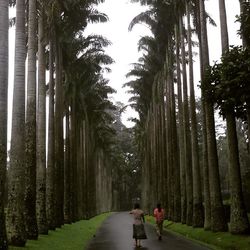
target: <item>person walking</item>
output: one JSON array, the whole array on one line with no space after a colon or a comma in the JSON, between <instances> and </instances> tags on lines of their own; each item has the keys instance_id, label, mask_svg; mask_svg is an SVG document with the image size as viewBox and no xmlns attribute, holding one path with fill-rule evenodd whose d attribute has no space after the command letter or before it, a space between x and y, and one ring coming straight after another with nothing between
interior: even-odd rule
<instances>
[{"instance_id":1,"label":"person walking","mask_svg":"<svg viewBox=\"0 0 250 250\"><path fill-rule=\"evenodd\" d=\"M131 212L130 210L130 214L132 214L134 218L133 227L133 237L135 240L135 246L137 247L141 247L141 239L147 239L147 237L145 231L144 225L145 221L144 214L143 210L140 209L140 206L137 202L134 206L134 208Z\"/></svg>"},{"instance_id":2,"label":"person walking","mask_svg":"<svg viewBox=\"0 0 250 250\"><path fill-rule=\"evenodd\" d=\"M160 203L158 203L156 208L154 210L154 216L156 220L156 231L158 236L158 240L162 240L162 236L163 226L164 218L165 216L164 209L162 208Z\"/></svg>"}]
</instances>

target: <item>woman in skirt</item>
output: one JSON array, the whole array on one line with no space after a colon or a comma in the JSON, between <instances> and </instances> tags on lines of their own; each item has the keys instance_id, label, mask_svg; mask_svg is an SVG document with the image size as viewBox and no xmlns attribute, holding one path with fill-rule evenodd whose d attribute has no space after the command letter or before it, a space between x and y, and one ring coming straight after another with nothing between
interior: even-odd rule
<instances>
[{"instance_id":1,"label":"woman in skirt","mask_svg":"<svg viewBox=\"0 0 250 250\"><path fill-rule=\"evenodd\" d=\"M131 212L130 210L130 214L132 214L134 218L133 229L133 237L135 240L135 246L137 247L141 247L141 245L140 240L143 239L147 239L147 238L144 227L145 220L144 217L144 213L140 208L140 206L137 202L134 206L134 208Z\"/></svg>"}]
</instances>

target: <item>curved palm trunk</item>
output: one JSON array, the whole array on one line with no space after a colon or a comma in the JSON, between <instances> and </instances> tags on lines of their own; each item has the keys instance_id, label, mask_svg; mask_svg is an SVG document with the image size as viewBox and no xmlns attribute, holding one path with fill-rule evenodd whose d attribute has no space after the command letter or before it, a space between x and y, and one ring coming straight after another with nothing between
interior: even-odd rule
<instances>
[{"instance_id":1,"label":"curved palm trunk","mask_svg":"<svg viewBox=\"0 0 250 250\"><path fill-rule=\"evenodd\" d=\"M55 148L54 141L54 76L53 78L54 70L53 65L54 59L53 61L54 56L53 49L53 43L51 40L49 46L50 47L49 54L49 71L50 76L49 83L49 111L48 144L48 150L47 167L47 171L46 175L47 179L46 184L46 208L48 225L49 229L55 230L55 187L54 185L55 181L54 154L54 146Z\"/></svg>"},{"instance_id":2,"label":"curved palm trunk","mask_svg":"<svg viewBox=\"0 0 250 250\"><path fill-rule=\"evenodd\" d=\"M0 45L1 43L0 50L0 222L1 220L0 227L0 249L8 249L6 230L5 215L4 210L5 206L4 202L5 192L6 175L7 155L7 100L8 78L8 18L8 1L4 0L0 0Z\"/></svg>"},{"instance_id":3,"label":"curved palm trunk","mask_svg":"<svg viewBox=\"0 0 250 250\"><path fill-rule=\"evenodd\" d=\"M38 235L38 232L36 216L36 57L37 41L36 36L37 32L36 9L36 0L29 0L29 9L28 32L28 71L27 92L26 115L25 132L26 146L25 144L26 156L26 169L25 180L26 184L25 197L25 219L27 235L28 239L37 239Z\"/></svg>"},{"instance_id":4,"label":"curved palm trunk","mask_svg":"<svg viewBox=\"0 0 250 250\"><path fill-rule=\"evenodd\" d=\"M37 216L38 232L41 234L48 234L48 228L46 212L46 90L45 83L46 85L45 75L46 71L45 52L45 46L43 41L44 37L44 22L43 13L40 14L39 21L39 33L38 40L39 38L38 53L38 96L37 119L37 179L36 204Z\"/></svg>"},{"instance_id":5,"label":"curved palm trunk","mask_svg":"<svg viewBox=\"0 0 250 250\"><path fill-rule=\"evenodd\" d=\"M227 226L225 217L224 208L222 202L219 173L217 149L216 145L215 130L214 114L213 103L206 98L204 102L206 121L207 137L207 141L209 173L210 194L211 204L211 229L214 231L223 231L227 230ZM203 66L202 80L205 73L205 69L209 64L209 58L208 49L207 34L205 13L205 9L204 0L200 0L200 12L201 34L201 42Z\"/></svg>"},{"instance_id":6,"label":"curved palm trunk","mask_svg":"<svg viewBox=\"0 0 250 250\"><path fill-rule=\"evenodd\" d=\"M204 217L202 201L201 183L199 156L198 142L197 135L197 124L196 113L195 96L194 87L193 70L193 66L192 43L192 38L190 20L190 8L189 3L186 4L187 12L188 34L188 45L189 67L189 75L190 97L190 105L191 125L192 149L193 179L193 227L203 227L204 221Z\"/></svg>"},{"instance_id":7,"label":"curved palm trunk","mask_svg":"<svg viewBox=\"0 0 250 250\"><path fill-rule=\"evenodd\" d=\"M9 181L7 214L8 236L10 244L17 246L24 246L26 242L26 235L24 213L24 193L25 189L24 185L25 181L25 137L24 133L20 133L20 131L25 131L25 70L26 48L25 18L25 0L17 0L16 5L16 34L15 57L14 86L13 102L12 123L11 151L10 158Z\"/></svg>"}]
</instances>

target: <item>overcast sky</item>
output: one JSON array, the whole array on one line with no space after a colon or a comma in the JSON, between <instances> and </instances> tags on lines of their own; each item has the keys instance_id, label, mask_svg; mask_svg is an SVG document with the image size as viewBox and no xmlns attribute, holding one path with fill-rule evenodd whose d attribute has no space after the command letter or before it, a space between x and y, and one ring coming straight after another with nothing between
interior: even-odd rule
<instances>
[{"instance_id":1,"label":"overcast sky","mask_svg":"<svg viewBox=\"0 0 250 250\"><path fill-rule=\"evenodd\" d=\"M133 32L128 32L128 26L131 20L138 14L146 9L138 4L132 3L128 0L106 0L105 3L99 5L98 9L102 12L106 13L109 17L109 23L89 25L86 32L89 33L97 33L105 36L112 41L113 45L107 49L107 53L117 62L111 66L113 72L107 76L110 80L110 85L117 90L117 94L114 95L114 100L123 102L125 105L128 101L129 95L125 93L127 89L123 89L122 86L127 80L125 76L131 67L130 64L136 62L139 57L137 47L137 43L140 37L151 33L145 25L136 25L132 31ZM219 60L221 52L220 38L219 19L218 0L210 0L206 2L206 10L217 23L217 27L208 26L208 37L210 52L210 59L211 63L214 61ZM226 0L227 13L229 36L229 44L240 44L240 40L237 35L237 31L239 28L239 24L235 22L235 17L239 12L239 0ZM128 126L133 125L125 120L129 117L135 113L129 109L128 109L124 116L123 121ZM199 66L197 63L196 68L195 79L197 84L199 80ZM198 57L194 59L198 62Z\"/></svg>"},{"instance_id":2,"label":"overcast sky","mask_svg":"<svg viewBox=\"0 0 250 250\"><path fill-rule=\"evenodd\" d=\"M140 37L151 33L145 25L136 25L132 31L133 32L128 32L128 27L130 22L136 15L145 10L145 8L135 3L130 3L130 0L107 0L98 6L98 10L105 13L109 16L109 22L102 24L90 24L86 30L86 34L94 33L97 34L101 34L110 40L114 44L105 51L115 60L115 64L111 66L113 72L105 76L110 79L110 85L118 91L113 97L115 101L120 101L127 104L129 96L125 92L127 91L121 87L127 80L125 76L131 67L130 64L136 62L139 57L137 47L137 43ZM207 11L217 23L219 27L208 27L210 55L210 61L212 62L219 59L221 50L220 43L219 16L218 7L218 0L210 0L205 2ZM229 40L230 44L240 44L240 39L236 34L240 24L235 23L235 15L239 14L239 0L226 0L229 34ZM13 88L13 71L14 67L13 63L14 53L14 31L13 27L10 31L10 46L9 51L10 61L9 65L10 70L9 77L9 108L11 108ZM128 126L133 125L125 120L135 113L129 109L128 109L123 119L124 123ZM195 78L197 84L199 80L199 71L197 70ZM10 16L14 16L14 11L10 10ZM11 114L11 109L9 109L9 114ZM9 125L11 116L9 115ZM197 69L200 68L196 64ZM198 58L195 59L197 62Z\"/></svg>"}]
</instances>

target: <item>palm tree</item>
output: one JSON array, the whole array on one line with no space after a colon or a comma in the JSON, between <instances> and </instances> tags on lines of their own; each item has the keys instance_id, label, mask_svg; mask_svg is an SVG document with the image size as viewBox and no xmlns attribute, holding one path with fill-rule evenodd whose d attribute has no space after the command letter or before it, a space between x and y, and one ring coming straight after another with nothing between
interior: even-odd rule
<instances>
[{"instance_id":1,"label":"palm tree","mask_svg":"<svg viewBox=\"0 0 250 250\"><path fill-rule=\"evenodd\" d=\"M0 196L0 222L1 220L0 229L0 249L8 249L6 230L5 215L4 211L5 207L4 201L5 193L6 174L7 158L7 100L8 78L8 1L2 0L0 2L0 44L3 44L0 48L0 191L1 189Z\"/></svg>"},{"instance_id":2,"label":"palm tree","mask_svg":"<svg viewBox=\"0 0 250 250\"><path fill-rule=\"evenodd\" d=\"M182 87L181 75L180 62L180 37L179 28L177 24L175 28L176 46L176 60L177 86L178 92L177 97L178 95L178 128L179 148L180 170L180 174L181 196L181 221L182 223L186 223L186 203L187 205L186 196L186 180L184 156L184 139L183 118L183 114Z\"/></svg>"},{"instance_id":3,"label":"palm tree","mask_svg":"<svg viewBox=\"0 0 250 250\"><path fill-rule=\"evenodd\" d=\"M55 64L56 76L55 80L56 84L55 93L55 132L54 136L55 144L54 173L55 183L55 204L56 208L55 213L57 227L63 225L63 198L64 190L63 159L63 115L62 111L63 107L63 101L64 93L62 89L64 82L63 72L66 62L64 61L65 57L65 52L68 45L79 33L81 31L86 27L88 20L93 22L106 21L107 19L106 15L94 10L91 5L103 2L99 0L89 1L50 1L47 7L48 23L50 27L49 34L50 38L54 39L55 53ZM77 201L73 207L77 210ZM74 168L77 164L73 164ZM73 149L72 152L76 152Z\"/></svg>"},{"instance_id":4,"label":"palm tree","mask_svg":"<svg viewBox=\"0 0 250 250\"><path fill-rule=\"evenodd\" d=\"M36 61L37 41L36 37L37 31L37 16L36 1L31 0L29 3L28 30L28 58L27 93L26 114L25 129L26 149L26 157L25 190L25 219L27 235L28 239L37 239L38 235L37 223L36 218L36 82Z\"/></svg>"},{"instance_id":5,"label":"palm tree","mask_svg":"<svg viewBox=\"0 0 250 250\"><path fill-rule=\"evenodd\" d=\"M186 3L187 21L188 28L187 35L188 42L189 72L189 79L190 101L190 107L191 125L192 149L193 179L193 223L192 223L194 227L203 227L204 222L203 215L203 207L202 203L201 184L200 167L199 158L199 152L197 134L197 122L196 115L195 94L194 87L193 70L192 39L190 19L190 3Z\"/></svg>"},{"instance_id":6,"label":"palm tree","mask_svg":"<svg viewBox=\"0 0 250 250\"><path fill-rule=\"evenodd\" d=\"M187 82L186 63L186 59L185 55L186 55L185 49L184 38L184 30L182 16L180 19L181 45L182 53L182 58L183 90L183 112L184 134L184 148L185 160L186 180L187 202L187 216L186 221L187 225L192 225L193 221L193 186L192 165L192 159L191 142L190 133L189 112L188 96L187 89Z\"/></svg>"},{"instance_id":7,"label":"palm tree","mask_svg":"<svg viewBox=\"0 0 250 250\"><path fill-rule=\"evenodd\" d=\"M60 43L56 39L55 62L56 66L55 95L55 175L56 181L55 186L55 190L56 200L55 198L56 206L56 222L58 227L62 226L64 221L63 210L63 195L64 185L63 187L64 182L63 177L64 179L63 171L64 173L63 166L64 162L63 151L63 111L63 107L62 76L62 54L61 47Z\"/></svg>"},{"instance_id":8,"label":"palm tree","mask_svg":"<svg viewBox=\"0 0 250 250\"><path fill-rule=\"evenodd\" d=\"M172 158L174 182L174 214L173 219L176 223L181 221L181 205L180 184L180 165L178 147L178 143L176 119L176 103L174 90L173 71L173 45L171 41L169 41L169 48L170 54L168 55L169 69L168 79L170 86L170 95L169 97L171 101L171 129L172 139L171 143L172 153Z\"/></svg>"},{"instance_id":9,"label":"palm tree","mask_svg":"<svg viewBox=\"0 0 250 250\"><path fill-rule=\"evenodd\" d=\"M71 184L70 175L71 177L70 160L71 149L70 146L70 121L69 108L66 104L65 113L66 118L65 133L65 141L64 146L65 144L64 161L64 222L66 223L70 223L72 220L71 199Z\"/></svg>"},{"instance_id":10,"label":"palm tree","mask_svg":"<svg viewBox=\"0 0 250 250\"><path fill-rule=\"evenodd\" d=\"M146 52L144 57L139 59L141 66L141 72L146 72L145 76L137 75L138 72L136 68L129 73L132 75L139 76L141 79L137 81L137 85L132 86L136 94L140 96L136 101L137 108L142 122L145 135L145 141L147 152L142 152L145 156L144 172L150 176L145 182L145 193L149 192L149 200L146 202L152 207L152 203L155 203L158 198L158 192L161 180L161 177L156 175L156 168L163 172L164 177L167 182L161 191L165 195L160 195L159 198L163 197L162 203L168 205L168 217L174 218L174 203L176 197L170 188L174 188L173 183L173 178L171 178L175 173L172 162L177 163L175 156L176 152L173 150L174 130L174 125L172 121L173 117L174 107L172 104L174 99L171 95L172 75L167 71L163 74L166 49L172 35L172 11L169 11L167 5L161 1L138 1L133 2L140 2L144 5L148 4L151 8L135 17L130 24L129 29L139 22L144 22L149 26L153 34L151 38L146 37L140 40L139 44ZM161 129L159 121L160 121L158 98L164 94L157 91L164 91L164 89L168 89L166 111L167 117L165 125L167 130L162 134L167 137L160 141L159 134ZM165 149L166 151L166 157L157 157L158 153ZM161 87L159 81L168 82L167 86ZM161 73L165 79L157 79ZM170 29L166 35L166 27ZM162 15L168 13L167 17ZM169 69L173 66L169 64ZM152 89L151 93L146 93ZM141 86L138 88L138 82ZM166 145L162 144L166 141ZM175 205L177 208L177 203Z\"/></svg>"},{"instance_id":11,"label":"palm tree","mask_svg":"<svg viewBox=\"0 0 250 250\"><path fill-rule=\"evenodd\" d=\"M236 130L236 124L234 111L233 107L226 112L227 130L228 145L229 165L230 187L230 195L231 199L230 212L230 224L229 229L232 234L242 234L249 233L250 227L248 218L244 202L242 190L242 185L240 169L240 162L239 157L238 142Z\"/></svg>"},{"instance_id":12,"label":"palm tree","mask_svg":"<svg viewBox=\"0 0 250 250\"><path fill-rule=\"evenodd\" d=\"M205 114L205 110L204 101L203 101L201 106L202 110L202 159L203 177L204 199L204 229L206 230L210 230L211 228L211 204L210 199L209 178L208 164L207 143L207 132ZM205 79L203 75L204 69L202 54L201 31L200 12L200 5L199 1L201 0L196 0L195 3L195 24L199 41L200 42L199 51L200 64L201 80ZM206 38L204 38L205 40L204 42L206 43ZM203 97L204 93L202 93Z\"/></svg>"},{"instance_id":13,"label":"palm tree","mask_svg":"<svg viewBox=\"0 0 250 250\"><path fill-rule=\"evenodd\" d=\"M213 103L208 98L204 100L205 114L206 123L207 141L208 158L209 174L210 196L211 202L211 227L212 231L223 231L227 230L227 226L225 217L224 208L222 202L219 174L218 163L218 159L215 134L214 117ZM204 78L205 70L209 65L208 43L207 40L206 17L205 12L204 0L199 0L200 13L201 41L201 52L202 54L203 66L201 78L204 85Z\"/></svg>"},{"instance_id":14,"label":"palm tree","mask_svg":"<svg viewBox=\"0 0 250 250\"><path fill-rule=\"evenodd\" d=\"M229 160L229 166L230 186L231 190L230 221L230 232L235 234L239 234L249 232L250 227L247 214L244 203L242 189L239 154L238 143L236 128L235 113L233 105L229 105L231 106L225 112L227 127L228 150ZM222 55L227 52L229 47L226 14L225 0L219 0L220 22L221 37L222 51Z\"/></svg>"},{"instance_id":15,"label":"palm tree","mask_svg":"<svg viewBox=\"0 0 250 250\"><path fill-rule=\"evenodd\" d=\"M46 212L46 97L45 76L46 70L45 53L45 49L44 18L44 14L42 9L39 16L38 33L38 37L39 41L38 46L38 94L37 117L37 172L36 205L36 209L38 229L39 234L48 234L48 228Z\"/></svg>"},{"instance_id":16,"label":"palm tree","mask_svg":"<svg viewBox=\"0 0 250 250\"><path fill-rule=\"evenodd\" d=\"M25 18L25 0L17 0L16 5L16 33L15 56L14 88L12 122L11 145L10 159L9 180L9 185L7 215L8 233L9 243L18 246L24 246L26 242L26 235L24 215L24 193L25 189L24 185L25 181L25 140L24 133L19 132L25 130L25 70L26 48Z\"/></svg>"},{"instance_id":17,"label":"palm tree","mask_svg":"<svg viewBox=\"0 0 250 250\"><path fill-rule=\"evenodd\" d=\"M66 105L70 105L70 127L69 131L70 143L66 143L70 146L70 166L65 166L65 170L66 172L70 171L72 176L66 177L65 175L65 209L70 217L65 219L75 221L81 218L91 216L86 214L88 209L83 202L84 198L87 203L86 195L84 195L78 190L83 190L84 194L88 192L84 191L89 188L84 180L85 177L82 172L86 170L85 174L89 174L89 165L85 164L82 166L84 161L88 163L88 159L81 160L82 143L82 127L84 123L89 124L88 119L90 120L87 107L93 102L93 100L97 101L99 96L86 100L86 96L96 90L95 86L96 86L100 76L100 72L102 69L101 65L105 65L111 63L112 59L103 53L103 48L111 43L108 40L100 36L92 35L93 36L86 37L80 36L64 43L63 46L63 56L64 60L63 64L65 75L65 96L66 114L69 107ZM83 142L86 143L87 151L92 146L90 142ZM94 124L91 124L92 129L85 133L93 133L95 121ZM90 111L91 117L93 116L94 111ZM95 192L91 186L91 192ZM88 158L88 153L84 155ZM93 177L92 175L91 175L91 182ZM100 110L100 108L95 109Z\"/></svg>"},{"instance_id":18,"label":"palm tree","mask_svg":"<svg viewBox=\"0 0 250 250\"><path fill-rule=\"evenodd\" d=\"M49 81L49 118L48 124L49 122L48 133L48 155L47 159L46 186L46 209L48 225L49 229L55 229L56 224L55 219L55 180L54 157L54 103L54 58L53 41L50 41L49 46L49 72L50 76Z\"/></svg>"}]
</instances>

